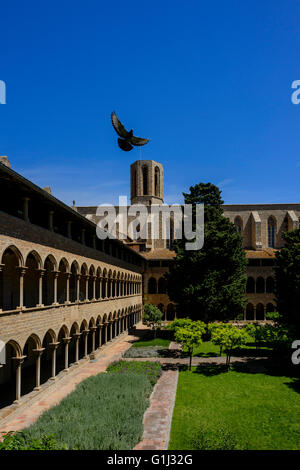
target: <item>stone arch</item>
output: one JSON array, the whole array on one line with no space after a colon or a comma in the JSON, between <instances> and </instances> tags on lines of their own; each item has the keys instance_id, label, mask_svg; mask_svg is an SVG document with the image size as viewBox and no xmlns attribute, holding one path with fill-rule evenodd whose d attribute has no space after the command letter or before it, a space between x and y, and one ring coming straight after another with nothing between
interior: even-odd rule
<instances>
[{"instance_id":1,"label":"stone arch","mask_svg":"<svg viewBox=\"0 0 300 470\"><path fill-rule=\"evenodd\" d=\"M254 307L252 303L248 303L246 307L246 320L254 320Z\"/></svg>"},{"instance_id":2,"label":"stone arch","mask_svg":"<svg viewBox=\"0 0 300 470\"><path fill-rule=\"evenodd\" d=\"M240 233L242 236L243 230L243 221L241 217L240 216L236 216L234 220L234 224L238 233Z\"/></svg>"},{"instance_id":3,"label":"stone arch","mask_svg":"<svg viewBox=\"0 0 300 470\"><path fill-rule=\"evenodd\" d=\"M156 294L157 292L157 282L155 278L153 277L151 277L148 281L148 294Z\"/></svg>"},{"instance_id":4,"label":"stone arch","mask_svg":"<svg viewBox=\"0 0 300 470\"><path fill-rule=\"evenodd\" d=\"M263 277L261 276L259 276L256 280L256 293L265 293L265 281Z\"/></svg>"},{"instance_id":5,"label":"stone arch","mask_svg":"<svg viewBox=\"0 0 300 470\"><path fill-rule=\"evenodd\" d=\"M267 277L266 282L266 293L274 293L275 287L275 281L273 277L272 276L268 276L270 277Z\"/></svg>"},{"instance_id":6,"label":"stone arch","mask_svg":"<svg viewBox=\"0 0 300 470\"><path fill-rule=\"evenodd\" d=\"M250 277L247 278L246 291L246 293L255 293L255 282L254 278L250 276Z\"/></svg>"},{"instance_id":7,"label":"stone arch","mask_svg":"<svg viewBox=\"0 0 300 470\"><path fill-rule=\"evenodd\" d=\"M256 307L256 320L264 320L264 305L262 303L258 303Z\"/></svg>"},{"instance_id":8,"label":"stone arch","mask_svg":"<svg viewBox=\"0 0 300 470\"><path fill-rule=\"evenodd\" d=\"M19 249L14 245L8 245L10 246L6 247L2 254L1 260L1 264L5 264L4 259L5 254L10 251L11 252L15 255L18 261L18 266L24 266L24 258Z\"/></svg>"}]
</instances>

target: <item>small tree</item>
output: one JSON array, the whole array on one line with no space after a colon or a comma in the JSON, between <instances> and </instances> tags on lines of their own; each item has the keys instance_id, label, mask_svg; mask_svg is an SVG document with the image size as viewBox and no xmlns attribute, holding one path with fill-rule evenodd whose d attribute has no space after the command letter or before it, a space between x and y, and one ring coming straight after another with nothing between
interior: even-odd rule
<instances>
[{"instance_id":1,"label":"small tree","mask_svg":"<svg viewBox=\"0 0 300 470\"><path fill-rule=\"evenodd\" d=\"M254 340L256 349L258 348L258 344L264 339L263 336L263 328L259 323L255 322L254 323L250 323L245 326L245 330Z\"/></svg>"},{"instance_id":2,"label":"small tree","mask_svg":"<svg viewBox=\"0 0 300 470\"><path fill-rule=\"evenodd\" d=\"M143 319L146 323L147 325L148 326L152 328L154 332L154 339L156 336L156 331L158 327L159 327L161 323L163 318L163 314L157 307L150 303L146 303L148 304L145 304L144 309Z\"/></svg>"},{"instance_id":3,"label":"small tree","mask_svg":"<svg viewBox=\"0 0 300 470\"><path fill-rule=\"evenodd\" d=\"M222 346L226 352L226 362L227 372L230 368L230 362L232 354L233 349L238 347L249 342L250 338L247 332L244 328L240 329L232 325L223 325L223 328L219 328L214 330L212 336L212 341L215 344L223 345Z\"/></svg>"},{"instance_id":4,"label":"small tree","mask_svg":"<svg viewBox=\"0 0 300 470\"><path fill-rule=\"evenodd\" d=\"M175 341L181 344L182 348L184 352L188 353L190 361L189 362L189 368L191 371L192 363L192 359L194 347L202 343L202 336L205 331L206 326L203 322L199 321L194 321L196 322L191 322L181 327L177 327L175 330Z\"/></svg>"}]
</instances>

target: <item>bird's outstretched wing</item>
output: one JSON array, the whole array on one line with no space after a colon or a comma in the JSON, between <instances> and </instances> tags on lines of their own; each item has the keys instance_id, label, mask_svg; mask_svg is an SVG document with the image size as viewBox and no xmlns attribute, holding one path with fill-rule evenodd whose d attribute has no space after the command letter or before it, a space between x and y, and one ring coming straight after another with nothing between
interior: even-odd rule
<instances>
[{"instance_id":1,"label":"bird's outstretched wing","mask_svg":"<svg viewBox=\"0 0 300 470\"><path fill-rule=\"evenodd\" d=\"M119 136L126 139L127 137L128 139L128 132L118 118L115 112L112 112L111 114L111 118L112 124L115 130Z\"/></svg>"},{"instance_id":2,"label":"bird's outstretched wing","mask_svg":"<svg viewBox=\"0 0 300 470\"><path fill-rule=\"evenodd\" d=\"M132 145L137 146L142 146L148 143L150 139L148 139L132 136L129 140Z\"/></svg>"}]
</instances>

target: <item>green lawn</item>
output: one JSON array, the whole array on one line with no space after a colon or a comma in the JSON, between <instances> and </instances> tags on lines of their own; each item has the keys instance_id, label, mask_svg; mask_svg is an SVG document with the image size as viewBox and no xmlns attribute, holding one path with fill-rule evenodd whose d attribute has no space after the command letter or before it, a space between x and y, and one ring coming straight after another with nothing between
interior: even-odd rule
<instances>
[{"instance_id":1,"label":"green lawn","mask_svg":"<svg viewBox=\"0 0 300 470\"><path fill-rule=\"evenodd\" d=\"M129 362L121 361L108 367L107 373L101 373L94 377L90 377L79 384L73 392L61 401L58 405L43 413L33 425L23 431L26 440L53 434L59 444L65 444L68 449L95 450L131 450L140 441L143 431L143 415L149 404L149 399L153 386L159 378L161 368L160 364L151 362Z\"/></svg>"},{"instance_id":2,"label":"green lawn","mask_svg":"<svg viewBox=\"0 0 300 470\"><path fill-rule=\"evenodd\" d=\"M157 346L161 346L165 348L168 348L171 340L160 338L159 337L154 339L153 338L145 339L140 340L134 343L133 343L132 347L138 348L139 347Z\"/></svg>"},{"instance_id":3,"label":"green lawn","mask_svg":"<svg viewBox=\"0 0 300 470\"><path fill-rule=\"evenodd\" d=\"M260 346L257 350L254 343L254 342L241 347L241 348L233 351L233 356L266 356L272 349L266 346ZM215 345L211 341L207 341L202 343L197 347L194 348L193 356L204 357L215 357L219 356L220 350L219 346ZM223 351L222 356L226 355Z\"/></svg>"},{"instance_id":4,"label":"green lawn","mask_svg":"<svg viewBox=\"0 0 300 470\"><path fill-rule=\"evenodd\" d=\"M207 438L215 446L215 442L220 439L220 428L229 433L236 444L234 448L238 449L273 450L300 450L300 384L299 379L294 379L284 376L275 376L259 373L240 372L232 370L228 373L224 372L217 366L202 366L202 373L195 371L180 371L171 431L169 450L192 450L191 438L202 425L203 438L207 446Z\"/></svg>"}]
</instances>

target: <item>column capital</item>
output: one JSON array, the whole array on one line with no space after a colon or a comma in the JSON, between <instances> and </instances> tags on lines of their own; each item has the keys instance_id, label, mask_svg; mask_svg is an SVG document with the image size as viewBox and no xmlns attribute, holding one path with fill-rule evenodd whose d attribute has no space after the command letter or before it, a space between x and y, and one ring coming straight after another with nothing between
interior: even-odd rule
<instances>
[{"instance_id":1,"label":"column capital","mask_svg":"<svg viewBox=\"0 0 300 470\"><path fill-rule=\"evenodd\" d=\"M37 349L32 349L33 352L38 356L40 356L43 352L45 349L46 348L41 348Z\"/></svg>"},{"instance_id":2,"label":"column capital","mask_svg":"<svg viewBox=\"0 0 300 470\"><path fill-rule=\"evenodd\" d=\"M24 266L16 266L16 268L19 272L20 276L24 276L26 272L28 269L28 267Z\"/></svg>"},{"instance_id":3,"label":"column capital","mask_svg":"<svg viewBox=\"0 0 300 470\"><path fill-rule=\"evenodd\" d=\"M57 349L60 344L60 342L52 342L54 343L49 343L50 348L53 349Z\"/></svg>"},{"instance_id":4,"label":"column capital","mask_svg":"<svg viewBox=\"0 0 300 470\"><path fill-rule=\"evenodd\" d=\"M70 342L72 338L70 337L66 337L64 338L63 339L63 340L65 344L69 344L69 342Z\"/></svg>"},{"instance_id":5,"label":"column capital","mask_svg":"<svg viewBox=\"0 0 300 470\"><path fill-rule=\"evenodd\" d=\"M21 365L24 361L24 360L27 356L25 354L24 356L14 357L12 359L17 362L17 365Z\"/></svg>"}]
</instances>

